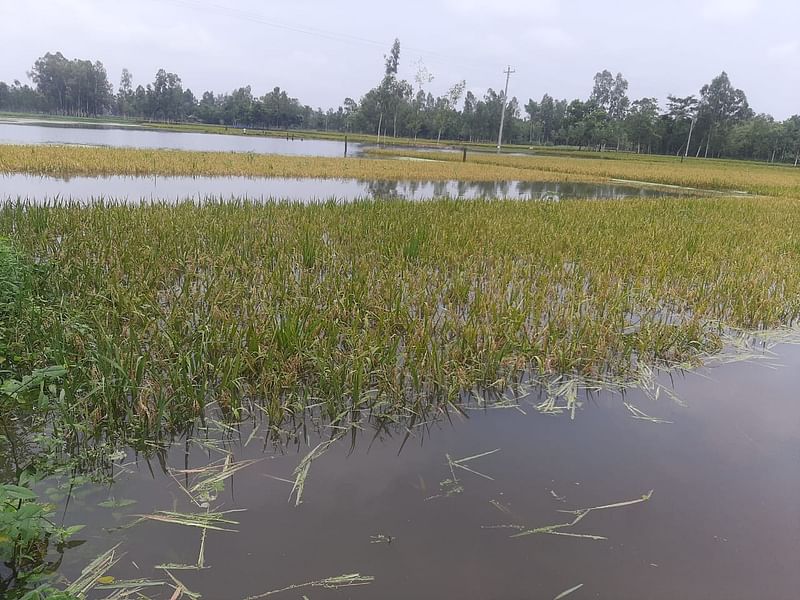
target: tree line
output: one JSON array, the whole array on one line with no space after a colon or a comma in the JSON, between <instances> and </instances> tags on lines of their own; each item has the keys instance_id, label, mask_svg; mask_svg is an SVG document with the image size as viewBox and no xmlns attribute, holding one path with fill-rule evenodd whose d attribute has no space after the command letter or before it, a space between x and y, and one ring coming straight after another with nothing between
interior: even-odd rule
<instances>
[{"instance_id":1,"label":"tree line","mask_svg":"<svg viewBox=\"0 0 800 600\"><path fill-rule=\"evenodd\" d=\"M506 118L503 138L506 143L533 145L566 145L586 149L605 149L699 157L728 157L798 164L800 157L800 114L781 122L752 110L742 89L736 89L724 71L696 93L685 97L669 96L664 107L654 98L629 99L627 79L606 69L596 74L588 99L557 99L547 94L522 106L516 97L508 98L491 88L479 97L467 88L465 80L454 82L443 95L435 96L427 89L435 78L422 63L417 63L413 83L398 77L401 49L397 39L386 56L384 68L378 83L357 101L348 96L337 109L311 108L278 87L258 97L249 85L221 95L207 90L198 99L177 74L160 69L151 83L134 86L133 75L124 68L116 92L101 62L66 58L60 53L47 53L35 62L29 74L30 83L0 81L0 110L79 116L109 115L165 122L195 122L256 129L304 129L375 134L378 139L401 137L488 142L495 142L504 108Z\"/></svg>"}]
</instances>

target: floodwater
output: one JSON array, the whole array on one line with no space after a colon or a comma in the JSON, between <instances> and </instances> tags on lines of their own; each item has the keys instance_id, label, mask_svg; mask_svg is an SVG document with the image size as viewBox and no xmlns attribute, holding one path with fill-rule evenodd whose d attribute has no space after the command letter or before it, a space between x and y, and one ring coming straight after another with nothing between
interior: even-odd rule
<instances>
[{"instance_id":1,"label":"floodwater","mask_svg":"<svg viewBox=\"0 0 800 600\"><path fill-rule=\"evenodd\" d=\"M344 155L345 144L338 141L304 139L291 133L289 139L282 137L267 137L259 135L232 135L148 130L129 126L125 127L106 125L82 126L35 122L31 123L0 121L0 144L60 144L151 149L168 149L193 151L240 152L249 153L335 157ZM349 143L348 154L353 155L361 153L361 145Z\"/></svg>"},{"instance_id":2,"label":"floodwater","mask_svg":"<svg viewBox=\"0 0 800 600\"><path fill-rule=\"evenodd\" d=\"M444 197L471 199L495 197L552 201L567 198L617 199L629 197L651 197L662 196L666 193L655 188L615 184L532 182L465 182L461 181L423 182L363 181L348 179L213 177L73 177L65 179L20 174L0 175L0 199L20 199L40 200L57 198L85 203L102 198L131 202L157 200L192 200L243 198L259 200L274 199L289 199L309 202L332 199L350 201L360 198L398 198L417 200Z\"/></svg>"},{"instance_id":3,"label":"floodwater","mask_svg":"<svg viewBox=\"0 0 800 600\"><path fill-rule=\"evenodd\" d=\"M777 347L780 365L773 370L760 361L726 365L675 378L675 389L684 406L662 394L657 400L633 391L624 399L652 416L671 421L663 424L634 419L619 396L602 394L588 399L575 416L540 414L533 406L535 397L515 408L455 413L427 427L416 427L404 446L404 431L377 433L368 427L354 439L340 440L311 464L301 506L288 501L292 485L275 478L289 479L303 457L327 434L281 447L266 446L260 429L245 448L249 430L231 447L237 459L263 459L236 473L211 508L244 510L232 514L238 533L209 531L205 548L206 571L172 571L188 588L208 599L235 599L348 573L375 576L371 585L334 590L320 587L299 588L271 596L276 598L429 599L490 600L546 599L583 583L570 599L673 599L782 600L798 597L800 542L800 406L797 396L800 348L792 346ZM154 564L197 562L201 532L194 528L159 522L140 523L126 530L107 531L154 510L192 511L191 502L175 480L164 473L158 461L140 459L119 473L113 488L79 488L66 510L66 523L89 523L81 535L88 543L67 552L64 573L72 577L93 557L120 542L124 557L111 573L117 578L168 579ZM646 502L590 513L577 525L562 532L607 537L603 540L541 534L511 539L514 529L486 527L498 525L543 526L571 521L573 516L558 512L633 500L652 490L654 495ZM196 469L224 456L196 442L173 448L165 463L173 469ZM451 476L446 457L458 460L498 449L495 453L463 463L486 477L455 468L463 492L439 498L440 482ZM111 498L137 501L128 508L110 509L97 506ZM154 598L170 598L172 588L145 590Z\"/></svg>"}]
</instances>

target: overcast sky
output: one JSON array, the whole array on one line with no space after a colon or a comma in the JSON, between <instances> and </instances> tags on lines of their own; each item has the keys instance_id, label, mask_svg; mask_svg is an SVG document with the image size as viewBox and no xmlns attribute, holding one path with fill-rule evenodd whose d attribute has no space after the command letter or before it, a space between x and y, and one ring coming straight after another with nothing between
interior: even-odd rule
<instances>
[{"instance_id":1,"label":"overcast sky","mask_svg":"<svg viewBox=\"0 0 800 600\"><path fill-rule=\"evenodd\" d=\"M357 99L381 79L384 56L396 36L402 45L400 76L412 82L420 59L436 79L429 87L437 95L462 78L479 97L489 87L501 90L507 63L515 69L509 92L523 103L546 92L560 98L588 98L594 73L602 69L621 71L630 83L630 97L656 96L663 105L667 94L689 95L725 69L736 87L744 89L755 112L768 112L781 119L800 112L800 0L409 0L390 2L371 0L0 0L0 81L27 80L26 74L37 57L49 51L103 61L116 88L123 66L132 71L135 85L151 82L158 67L178 73L198 97L205 90L228 91L249 83L258 96L278 85L313 107L337 107L347 95Z\"/></svg>"}]
</instances>

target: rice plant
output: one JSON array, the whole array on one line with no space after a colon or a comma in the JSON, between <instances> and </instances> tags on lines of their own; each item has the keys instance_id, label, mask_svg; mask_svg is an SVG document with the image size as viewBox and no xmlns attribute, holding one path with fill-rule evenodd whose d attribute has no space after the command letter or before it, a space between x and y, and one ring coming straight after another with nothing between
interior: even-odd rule
<instances>
[{"instance_id":1,"label":"rice plant","mask_svg":"<svg viewBox=\"0 0 800 600\"><path fill-rule=\"evenodd\" d=\"M457 153L404 150L375 150L369 152L369 158L333 158L118 148L0 145L0 173L25 173L59 177L115 175L144 176L232 176L346 179L377 181L429 181L501 182L505 181L645 183L732 192L743 191L751 194L800 198L800 169L787 166L719 160L692 160L682 163L673 157L642 156L588 153L579 156L513 155L473 152L465 163ZM427 159L413 161L397 160L404 157Z\"/></svg>"},{"instance_id":2,"label":"rice plant","mask_svg":"<svg viewBox=\"0 0 800 600\"><path fill-rule=\"evenodd\" d=\"M32 291L46 306L34 318L6 319L7 336L19 349L21 370L66 364L58 432L74 437L102 435L147 441L188 427L214 410L234 421L249 413L265 414L273 426L313 408L334 425L366 413L375 418L420 415L430 408L459 405L471 390L504 390L521 378L550 386L574 416L576 378L588 381L640 381L644 371L702 362L723 348L727 333L793 327L800 312L800 203L786 198L679 198L595 202L571 201L553 205L515 201L360 202L348 205L238 202L139 206L6 203L0 210L0 229L32 268Z\"/></svg>"},{"instance_id":3,"label":"rice plant","mask_svg":"<svg viewBox=\"0 0 800 600\"><path fill-rule=\"evenodd\" d=\"M614 153L603 154L589 152L567 154L562 156L540 155L500 155L492 153L471 153L468 164L475 168L481 166L489 172L495 168L511 168L529 172L528 176L520 175L519 180L531 180L531 176L542 181L599 180L633 184L649 183L698 189L738 192L745 191L752 194L788 197L800 197L800 170L790 166L728 160L691 160L683 162L671 157ZM388 158L400 156L415 158L425 158L458 164L460 156L444 152L433 153L408 150L373 150L368 153L374 157Z\"/></svg>"}]
</instances>

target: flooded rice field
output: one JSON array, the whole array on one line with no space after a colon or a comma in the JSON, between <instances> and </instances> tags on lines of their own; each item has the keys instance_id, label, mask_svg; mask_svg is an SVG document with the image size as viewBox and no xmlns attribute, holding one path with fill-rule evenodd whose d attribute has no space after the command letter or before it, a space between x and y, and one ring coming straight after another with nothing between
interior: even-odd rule
<instances>
[{"instance_id":1,"label":"flooded rice field","mask_svg":"<svg viewBox=\"0 0 800 600\"><path fill-rule=\"evenodd\" d=\"M234 135L160 131L142 129L134 126L104 125L89 126L85 125L33 122L0 121L0 144L62 144L149 149L165 149L195 151L233 152L303 156L337 157L345 154L345 143L337 141L305 139L298 135L290 134L286 137L266 137L259 135ZM355 155L361 151L361 145L349 143L348 154Z\"/></svg>"},{"instance_id":2,"label":"flooded rice field","mask_svg":"<svg viewBox=\"0 0 800 600\"><path fill-rule=\"evenodd\" d=\"M765 326L797 323L791 316L793 260L789 252L769 246L762 224L779 222L790 237L793 212L782 203L679 197L663 203L637 199L700 191L654 187L643 182L577 183L529 182L430 182L228 177L49 177L0 175L0 200L129 202L244 199L347 202L361 198L504 198L538 200L631 198L630 202L585 204L567 201L541 210L532 203L384 203L351 205L331 207L351 212L347 220L317 221L318 207L265 205L93 210L27 210L7 203L4 227L33 258L36 292L9 303L8 331L30 322L41 333L42 344L9 343L8 357L33 363L62 344L58 361L21 382L3 381L4 414L0 466L3 480L29 484L70 538L46 537L43 547L58 583L85 582L89 600L131 597L172 600L183 597L219 599L545 599L793 598L800 583L796 560L800 546L800 408L796 401L800 347L787 344L747 353L747 361L725 363L709 340L690 329L659 328L661 304L615 338L600 336L628 318L627 302L659 276L670 295L687 297L705 289L710 307L729 297L735 308L773 306L772 320L747 320ZM530 299L562 330L539 364L581 359L642 340L635 357L654 345L680 365L674 338L709 351L686 356L711 362L696 372L663 374L620 392L588 392L555 383L557 402L541 388L511 390L502 398L462 393L462 403L409 403L364 387L361 373L390 373L415 359L444 385L466 375L453 340L469 335L480 341L513 338L515 284L527 293L550 281L556 293ZM598 290L628 288L617 305L587 302L587 273ZM302 373L315 373L299 404L289 403L266 422ZM489 345L463 362L475 372L506 361ZM6 276L22 290L27 272L12 247L5 253ZM720 273L692 260L703 253L726 257L736 269ZM8 561L0 564L0 597L19 583ZM494 311L480 311L470 283L477 276ZM339 326L329 337L311 333L310 318ZM162 431L183 430L193 422L192 432L162 445ZM71 369L77 373L68 390L50 384ZM564 267L541 272L517 270L524 262ZM100 129L86 130L98 136L153 132ZM621 274L624 262L640 265L643 277ZM63 413L47 422L46 398ZM375 352L388 339L397 341L392 354ZM475 236L498 240L496 247L475 244ZM36 259L58 251L60 265ZM164 229L161 224L170 211L182 213ZM258 371L262 388L243 385ZM784 288L786 298L755 293ZM74 314L61 312L66 299L75 304ZM508 329L471 328L478 321ZM220 137L200 135L218 150ZM261 244L272 226L275 244ZM735 285L752 279L747 295ZM35 304L56 289L47 306ZM391 304L375 302L388 291ZM486 268L505 264L506 274ZM770 209L778 218L759 220Z\"/></svg>"},{"instance_id":3,"label":"flooded rice field","mask_svg":"<svg viewBox=\"0 0 800 600\"><path fill-rule=\"evenodd\" d=\"M385 198L397 198L416 200L445 197L469 199L498 197L505 198L556 201L567 198L618 199L636 197L664 197L665 192L655 187L618 184L563 182L475 182L453 181L432 182L394 181L363 181L352 179L213 177L128 177L124 176L55 178L21 174L0 175L0 199L19 199L40 200L57 198L85 203L99 199L112 199L130 202L162 200L203 200L207 198L228 199L289 199L309 202L331 200L350 201L358 199Z\"/></svg>"},{"instance_id":4,"label":"flooded rice field","mask_svg":"<svg viewBox=\"0 0 800 600\"><path fill-rule=\"evenodd\" d=\"M75 486L67 499L65 490L49 489L66 524L90 524L77 537L86 542L64 554L64 573L73 578L94 557L119 543L124 556L110 572L114 578L174 582L209 599L274 598L489 599L552 599L571 589L570 598L781 600L796 597L800 581L796 560L800 547L800 474L800 405L796 402L800 354L798 346L777 346L777 355L659 380L680 398L636 392L585 396L573 420L569 414L541 414L539 394L518 398L500 408L468 410L381 428L370 425L327 446L336 430L301 426L279 442L267 440L257 418L238 430L212 423L193 440L177 443L164 454L116 456L113 484ZM182 524L176 514L232 511L212 522L223 531ZM145 590L149 597L169 599L173 588L154 586ZM228 476L204 486L227 460Z\"/></svg>"}]
</instances>

